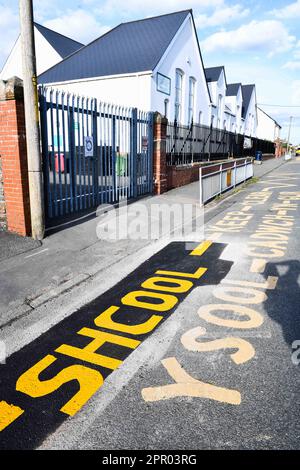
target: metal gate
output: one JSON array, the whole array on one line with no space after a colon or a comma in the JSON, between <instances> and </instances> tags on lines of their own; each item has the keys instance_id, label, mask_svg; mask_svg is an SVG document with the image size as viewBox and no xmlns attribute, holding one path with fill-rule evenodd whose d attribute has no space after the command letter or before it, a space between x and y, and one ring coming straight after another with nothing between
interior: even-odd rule
<instances>
[{"instance_id":1,"label":"metal gate","mask_svg":"<svg viewBox=\"0 0 300 470\"><path fill-rule=\"evenodd\" d=\"M122 200L133 198L152 193L153 187L153 166L152 162L153 144L153 114L140 111L135 108L128 108L99 102L93 98L82 97L49 88L40 88L39 93L41 121L42 147L46 214L48 222L52 219L91 210L104 203L115 204Z\"/></svg>"}]
</instances>

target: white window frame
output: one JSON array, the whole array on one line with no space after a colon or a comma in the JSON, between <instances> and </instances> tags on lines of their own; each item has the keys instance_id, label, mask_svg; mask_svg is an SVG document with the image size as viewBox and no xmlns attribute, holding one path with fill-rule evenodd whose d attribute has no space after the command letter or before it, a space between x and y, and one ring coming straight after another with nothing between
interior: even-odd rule
<instances>
[{"instance_id":1,"label":"white window frame","mask_svg":"<svg viewBox=\"0 0 300 470\"><path fill-rule=\"evenodd\" d=\"M190 125L194 117L195 103L196 84L196 80L194 77L190 76L189 79L189 91L188 110L188 124Z\"/></svg>"},{"instance_id":2,"label":"white window frame","mask_svg":"<svg viewBox=\"0 0 300 470\"><path fill-rule=\"evenodd\" d=\"M222 110L222 104L223 96L224 95L220 94L218 96L218 105L217 112L218 118L217 120L218 124L218 128L221 128L221 124Z\"/></svg>"},{"instance_id":3,"label":"white window frame","mask_svg":"<svg viewBox=\"0 0 300 470\"><path fill-rule=\"evenodd\" d=\"M168 118L169 108L169 99L166 98L164 101L164 114L166 118Z\"/></svg>"},{"instance_id":4,"label":"white window frame","mask_svg":"<svg viewBox=\"0 0 300 470\"><path fill-rule=\"evenodd\" d=\"M183 86L184 72L180 69L176 69L175 80L175 107L174 112L175 110L174 116L174 120L176 120L178 124L179 123L181 122L182 114L182 106L183 90Z\"/></svg>"},{"instance_id":5,"label":"white window frame","mask_svg":"<svg viewBox=\"0 0 300 470\"><path fill-rule=\"evenodd\" d=\"M199 113L199 117L198 124L201 125L202 125L203 112L200 110Z\"/></svg>"}]
</instances>

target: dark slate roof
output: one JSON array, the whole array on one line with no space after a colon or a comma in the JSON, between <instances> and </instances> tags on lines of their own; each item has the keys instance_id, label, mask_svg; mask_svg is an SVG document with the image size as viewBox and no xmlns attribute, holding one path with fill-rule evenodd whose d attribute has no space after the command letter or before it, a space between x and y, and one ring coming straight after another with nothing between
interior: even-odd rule
<instances>
[{"instance_id":1,"label":"dark slate roof","mask_svg":"<svg viewBox=\"0 0 300 470\"><path fill-rule=\"evenodd\" d=\"M51 45L63 59L83 47L84 45L78 42L56 32L39 24L33 23L38 30Z\"/></svg>"},{"instance_id":2,"label":"dark slate roof","mask_svg":"<svg viewBox=\"0 0 300 470\"><path fill-rule=\"evenodd\" d=\"M229 84L227 85L226 96L237 96L239 88L242 86L241 83L237 83L233 84Z\"/></svg>"},{"instance_id":3,"label":"dark slate roof","mask_svg":"<svg viewBox=\"0 0 300 470\"><path fill-rule=\"evenodd\" d=\"M225 70L224 66L217 66L219 67L215 67L205 68L205 73L207 82L214 82L218 81L220 76L222 72L223 69L225 75Z\"/></svg>"},{"instance_id":4,"label":"dark slate roof","mask_svg":"<svg viewBox=\"0 0 300 470\"><path fill-rule=\"evenodd\" d=\"M255 91L255 85L253 84L249 84L251 85L242 85L243 106L242 109L242 117L244 118L246 117L250 102L253 91L254 89Z\"/></svg>"},{"instance_id":5,"label":"dark slate roof","mask_svg":"<svg viewBox=\"0 0 300 470\"><path fill-rule=\"evenodd\" d=\"M39 83L49 83L105 76L154 70L166 50L185 19L190 14L191 10L183 11L146 19L121 24L42 74L39 78Z\"/></svg>"}]
</instances>

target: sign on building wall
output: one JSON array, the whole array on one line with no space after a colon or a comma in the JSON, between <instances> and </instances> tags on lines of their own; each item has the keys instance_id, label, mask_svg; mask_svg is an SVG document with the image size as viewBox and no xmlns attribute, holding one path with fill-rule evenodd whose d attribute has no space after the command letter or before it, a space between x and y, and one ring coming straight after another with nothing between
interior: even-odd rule
<instances>
[{"instance_id":1,"label":"sign on building wall","mask_svg":"<svg viewBox=\"0 0 300 470\"><path fill-rule=\"evenodd\" d=\"M157 75L157 91L161 92L165 94L170 95L171 93L171 79L168 77L158 72Z\"/></svg>"},{"instance_id":2,"label":"sign on building wall","mask_svg":"<svg viewBox=\"0 0 300 470\"><path fill-rule=\"evenodd\" d=\"M245 137L244 140L244 146L243 144L244 149L248 149L252 148L252 139L247 137Z\"/></svg>"}]
</instances>

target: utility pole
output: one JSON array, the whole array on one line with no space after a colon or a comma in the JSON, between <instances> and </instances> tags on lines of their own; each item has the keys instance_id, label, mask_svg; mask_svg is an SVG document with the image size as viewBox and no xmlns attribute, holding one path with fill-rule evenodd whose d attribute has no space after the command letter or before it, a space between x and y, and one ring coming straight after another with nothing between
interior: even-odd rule
<instances>
[{"instance_id":1,"label":"utility pole","mask_svg":"<svg viewBox=\"0 0 300 470\"><path fill-rule=\"evenodd\" d=\"M290 138L291 128L292 124L293 116L290 116L289 127L288 135L287 148L287 155L289 152L290 142Z\"/></svg>"},{"instance_id":2,"label":"utility pole","mask_svg":"<svg viewBox=\"0 0 300 470\"><path fill-rule=\"evenodd\" d=\"M45 228L44 225L44 210L42 180L42 169L40 149L39 123L38 100L36 69L35 47L34 36L33 11L32 0L19 0L20 26L21 31L22 57L24 92L27 150L29 187L31 216L32 236L34 239L43 240Z\"/></svg>"}]
</instances>

